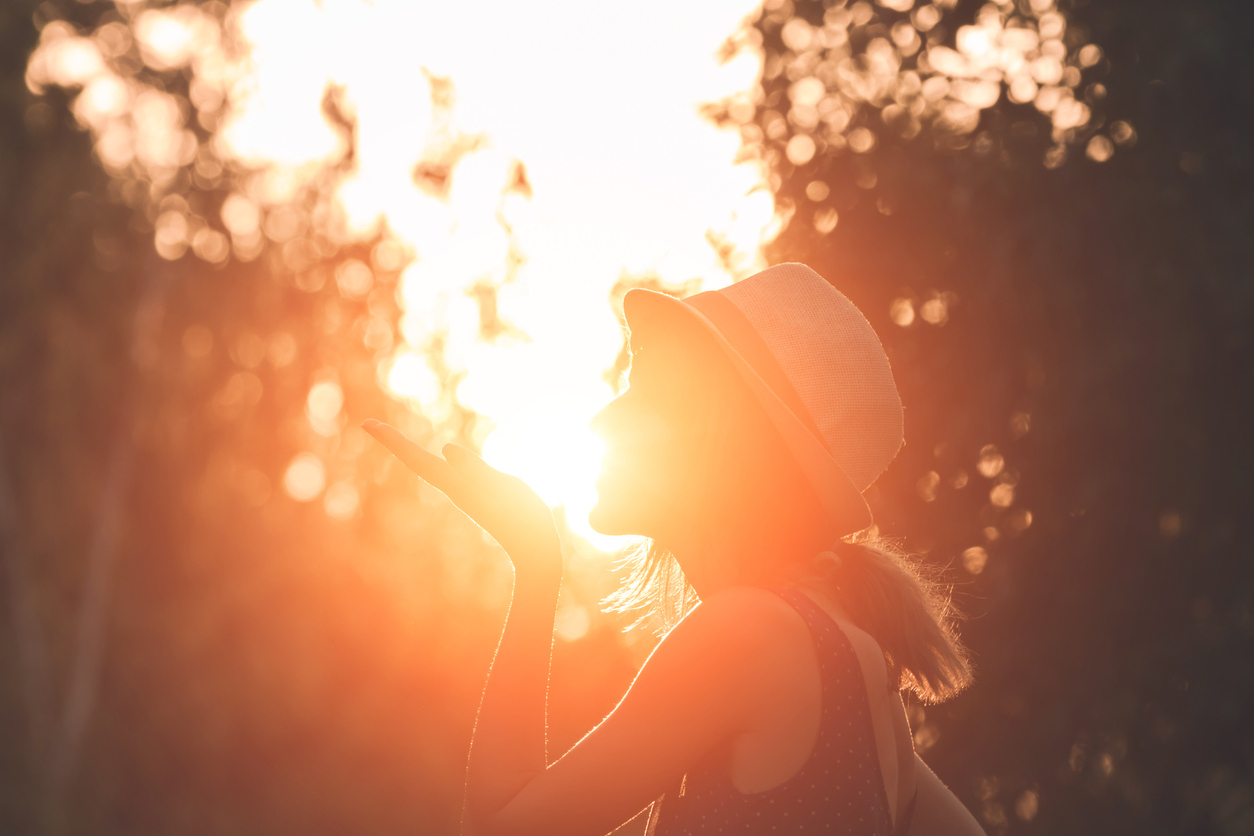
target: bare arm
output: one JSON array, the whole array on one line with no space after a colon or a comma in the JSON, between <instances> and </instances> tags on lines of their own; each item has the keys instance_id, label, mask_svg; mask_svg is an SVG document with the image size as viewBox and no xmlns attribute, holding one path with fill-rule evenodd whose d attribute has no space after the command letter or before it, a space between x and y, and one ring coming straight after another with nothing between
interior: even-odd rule
<instances>
[{"instance_id":1,"label":"bare arm","mask_svg":"<svg viewBox=\"0 0 1254 836\"><path fill-rule=\"evenodd\" d=\"M545 733L547 687L555 611L562 571L560 542L548 505L520 479L492 468L472 451L450 444L443 447L443 458L430 453L390 426L370 418L361 425L419 476L441 491L503 547L514 565L515 580L510 608L480 705L468 760L463 828L468 834L485 830L485 822L546 768Z\"/></svg>"},{"instance_id":2,"label":"bare arm","mask_svg":"<svg viewBox=\"0 0 1254 836\"><path fill-rule=\"evenodd\" d=\"M517 478L497 471L469 450L446 444L443 459L427 452L388 425L368 420L362 426L430 484L439 489L498 541L514 563L516 580L510 610L482 699L469 755L463 827L465 836L601 836L629 819L671 786L714 747L752 726L766 705L776 700L785 665L778 648L808 640L805 627L789 604L774 593L751 587L730 587L708 597L663 638L613 712L553 765L545 764L545 709L554 617L562 566L560 546L550 511L541 498Z\"/></svg>"},{"instance_id":3,"label":"bare arm","mask_svg":"<svg viewBox=\"0 0 1254 836\"><path fill-rule=\"evenodd\" d=\"M929 836L984 836L985 832L971 813L954 794L939 779L916 753L915 760L918 797L910 828L912 833Z\"/></svg>"},{"instance_id":4,"label":"bare arm","mask_svg":"<svg viewBox=\"0 0 1254 836\"><path fill-rule=\"evenodd\" d=\"M516 571L513 596L502 637L495 654L476 721L468 761L463 830L468 833L478 832L475 826L486 811L499 810L546 767L546 703L555 610L560 584L560 564L546 572Z\"/></svg>"},{"instance_id":5,"label":"bare arm","mask_svg":"<svg viewBox=\"0 0 1254 836\"><path fill-rule=\"evenodd\" d=\"M720 591L696 607L656 648L615 710L556 762L536 774L518 772L516 780L499 783L495 792L482 794L466 815L476 836L600 836L622 824L671 787L711 749L749 726L775 694L773 683L780 681L779 643L798 640L795 631L805 627L794 622L785 602L766 591L743 586ZM497 734L522 741L517 729L507 730L502 723ZM529 713L533 751L539 722ZM497 665L504 663L505 641ZM486 727L475 732L486 739Z\"/></svg>"}]
</instances>

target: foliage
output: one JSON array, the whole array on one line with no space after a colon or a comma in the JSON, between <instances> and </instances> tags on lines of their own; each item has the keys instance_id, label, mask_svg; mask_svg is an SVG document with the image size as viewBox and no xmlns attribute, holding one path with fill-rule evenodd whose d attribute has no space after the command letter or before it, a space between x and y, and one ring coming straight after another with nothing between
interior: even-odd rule
<instances>
[{"instance_id":1,"label":"foliage","mask_svg":"<svg viewBox=\"0 0 1254 836\"><path fill-rule=\"evenodd\" d=\"M881 528L953 568L978 666L977 687L947 705L912 710L923 754L994 832L1250 833L1254 828L1249 653L1254 632L1248 539L1251 351L1250 59L1241 38L1254 21L1239 3L1095 0L1063 6L1068 34L1058 72L1074 67L1084 119L1061 125L1002 68L996 100L972 86L948 102L915 112L891 95L848 100L809 145L795 140L824 99L788 69L829 15L822 3L773 3L742 38L766 52L760 96L711 108L710 117L739 122L749 150L771 165L779 205L793 211L770 259L807 261L867 311L888 348L907 408L907 446L871 496ZM378 361L397 335L397 255L379 237L329 239L308 252L248 243L258 224L216 228L225 201L248 175L200 154L209 129L189 118L198 150L170 171L106 175L95 134L71 116L70 93L53 84L38 98L26 87L27 59L52 16L94 31L116 14L107 4L19 2L0 9L0 259L0 542L5 558L5 638L0 643L0 727L11 744L0 757L0 819L6 832L453 832L466 742L509 585L505 561L465 518L398 468L354 428L367 415L386 419L424 441L436 430L383 394ZM600 619L582 640L555 644L551 741L560 752L612 707L645 651ZM855 60L879 37L908 50L906 2L849 5L842 48ZM914 71L928 37L960 54L957 25L975 25L989 8L963 0L925 31L899 70ZM599 599L609 580L574 560L562 604ZM194 101L184 72L141 72L162 94ZM1023 2L996 11L1038 28L1048 5ZM352 121L330 93L323 105L351 140ZM340 487L301 503L302 478ZM455 431L473 439L475 415L455 409ZM99 613L98 656L79 633ZM78 739L67 705L89 713ZM111 583L92 582L109 558Z\"/></svg>"},{"instance_id":2,"label":"foliage","mask_svg":"<svg viewBox=\"0 0 1254 836\"><path fill-rule=\"evenodd\" d=\"M168 171L128 163L109 177L100 167L99 136L70 115L69 93L54 84L39 98L27 89L25 61L52 15L90 32L117 20L117 12L95 5L10 4L3 12L3 257L0 340L0 529L7 568L0 717L6 734L0 814L6 832L319 831L454 831L466 742L508 592L508 562L468 520L377 448L355 425L366 416L382 417L426 443L433 427L383 393L378 364L397 330L396 276L403 259L376 235L363 241L320 240L320 248L295 254L257 239L245 258L226 259L212 245L213 219L248 170L208 172L204 155L179 157ZM568 745L611 707L633 665L620 636L607 624L597 626L577 646L559 642L555 663L553 744ZM183 73L140 70L145 86L176 101L193 99ZM567 586L584 601L604 595L604 579L586 581L576 566ZM453 414L454 432L471 433L474 415ZM174 215L186 219L178 236L161 233ZM71 683L80 679L89 693L76 701Z\"/></svg>"},{"instance_id":3,"label":"foliage","mask_svg":"<svg viewBox=\"0 0 1254 836\"><path fill-rule=\"evenodd\" d=\"M1069 26L1106 52L1084 79L1106 91L1095 119L1135 126L1113 157L1074 154L1052 169L1041 164L1051 126L1034 108L1002 95L961 143L933 130L908 139L885 129L887 108L864 108L859 117L881 134L866 152L834 148L798 164L788 161L786 135L762 139L786 199L797 207L791 223L770 249L771 260L803 260L829 277L866 312L885 341L907 406L907 448L873 490L879 525L956 570L959 602L969 617L962 631L977 656L977 686L951 703L928 710L918 740L927 758L994 832L1248 833L1254 829L1250 725L1242 710L1254 697L1249 661L1254 638L1249 551L1250 466L1251 298L1251 65L1238 33L1250 30L1249 9L1222 3L1133 3L1111 0L1067 7ZM766 13L757 23L770 64L786 65L787 17ZM764 81L757 121L774 119L797 82L785 76ZM960 2L949 25L972 21L993 6ZM797 3L797 17L821 17L821 3Z\"/></svg>"}]
</instances>

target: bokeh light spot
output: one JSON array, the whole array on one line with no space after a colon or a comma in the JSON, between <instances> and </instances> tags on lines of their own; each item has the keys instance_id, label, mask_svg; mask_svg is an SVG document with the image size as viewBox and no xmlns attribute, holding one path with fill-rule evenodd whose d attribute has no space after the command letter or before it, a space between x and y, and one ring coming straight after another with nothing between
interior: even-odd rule
<instances>
[{"instance_id":1,"label":"bokeh light spot","mask_svg":"<svg viewBox=\"0 0 1254 836\"><path fill-rule=\"evenodd\" d=\"M925 302L920 306L919 315L925 321L933 325L940 326L945 324L948 320L948 300L942 297L938 296Z\"/></svg>"},{"instance_id":2,"label":"bokeh light spot","mask_svg":"<svg viewBox=\"0 0 1254 836\"><path fill-rule=\"evenodd\" d=\"M1104 162L1110 159L1113 155L1114 151L1114 147L1110 139L1102 135L1098 134L1093 136L1089 141L1086 148L1086 157L1097 162Z\"/></svg>"},{"instance_id":3,"label":"bokeh light spot","mask_svg":"<svg viewBox=\"0 0 1254 836\"><path fill-rule=\"evenodd\" d=\"M794 165L800 166L808 162L814 157L816 150L816 145L812 137L806 134L797 134L790 139L786 148L786 155L789 161Z\"/></svg>"},{"instance_id":4,"label":"bokeh light spot","mask_svg":"<svg viewBox=\"0 0 1254 836\"><path fill-rule=\"evenodd\" d=\"M1109 130L1111 137L1115 143L1121 146L1131 146L1135 144L1137 136L1135 130L1128 122L1120 120L1112 123Z\"/></svg>"},{"instance_id":5,"label":"bokeh light spot","mask_svg":"<svg viewBox=\"0 0 1254 836\"><path fill-rule=\"evenodd\" d=\"M329 517L339 520L351 519L357 512L359 505L359 497L357 489L350 482L340 481L328 487L324 496L324 508Z\"/></svg>"},{"instance_id":6,"label":"bokeh light spot","mask_svg":"<svg viewBox=\"0 0 1254 836\"><path fill-rule=\"evenodd\" d=\"M901 327L908 327L915 321L915 311L911 299L900 297L893 301L890 307L889 314L890 319L897 325Z\"/></svg>"},{"instance_id":7,"label":"bokeh light spot","mask_svg":"<svg viewBox=\"0 0 1254 836\"><path fill-rule=\"evenodd\" d=\"M934 471L929 471L917 480L916 485L916 492L921 499L926 502L933 502L936 498L936 490L940 483L940 477L938 473Z\"/></svg>"},{"instance_id":8,"label":"bokeh light spot","mask_svg":"<svg viewBox=\"0 0 1254 836\"><path fill-rule=\"evenodd\" d=\"M925 723L918 728L914 734L914 743L917 750L921 752L925 752L931 748L938 742L940 735L939 729L933 724Z\"/></svg>"},{"instance_id":9,"label":"bokeh light spot","mask_svg":"<svg viewBox=\"0 0 1254 836\"><path fill-rule=\"evenodd\" d=\"M325 470L322 460L314 454L306 452L298 455L292 460L285 472L283 481L285 490L290 497L301 502L311 501L322 493L325 483Z\"/></svg>"},{"instance_id":10,"label":"bokeh light spot","mask_svg":"<svg viewBox=\"0 0 1254 836\"><path fill-rule=\"evenodd\" d=\"M836 208L827 207L815 213L814 224L816 230L821 234L826 235L832 232L836 228L839 218Z\"/></svg>"},{"instance_id":11,"label":"bokeh light spot","mask_svg":"<svg viewBox=\"0 0 1254 836\"><path fill-rule=\"evenodd\" d=\"M333 436L339 432L338 418L343 402L343 394L340 386L335 381L322 381L311 387L307 397L307 414L312 428L319 434L325 436Z\"/></svg>"},{"instance_id":12,"label":"bokeh light spot","mask_svg":"<svg viewBox=\"0 0 1254 836\"><path fill-rule=\"evenodd\" d=\"M1003 471L1005 463L1004 458L995 446L990 444L983 447L980 452L977 462L977 470L986 478L993 478Z\"/></svg>"},{"instance_id":13,"label":"bokeh light spot","mask_svg":"<svg viewBox=\"0 0 1254 836\"><path fill-rule=\"evenodd\" d=\"M337 268L336 275L337 283L342 294L350 298L361 298L368 294L373 284L373 276L368 266L356 259L348 259Z\"/></svg>"},{"instance_id":14,"label":"bokeh light spot","mask_svg":"<svg viewBox=\"0 0 1254 836\"><path fill-rule=\"evenodd\" d=\"M1035 818L1039 809L1039 797L1036 792L1029 790L1022 793L1016 802L1015 808L1016 814L1022 821L1030 821Z\"/></svg>"},{"instance_id":15,"label":"bokeh light spot","mask_svg":"<svg viewBox=\"0 0 1254 836\"><path fill-rule=\"evenodd\" d=\"M965 550L962 555L962 561L963 567L969 574L978 575L983 571L986 565L988 558L987 552L983 547L975 546Z\"/></svg>"},{"instance_id":16,"label":"bokeh light spot","mask_svg":"<svg viewBox=\"0 0 1254 836\"><path fill-rule=\"evenodd\" d=\"M555 634L564 641L572 642L584 637L588 632L590 625L590 620L588 612L585 607L575 603L571 603L558 610L555 617Z\"/></svg>"},{"instance_id":17,"label":"bokeh light spot","mask_svg":"<svg viewBox=\"0 0 1254 836\"><path fill-rule=\"evenodd\" d=\"M1008 521L1011 528L1018 532L1026 531L1032 524L1033 520L1033 515L1031 511L1027 509L1020 509L1010 514Z\"/></svg>"},{"instance_id":18,"label":"bokeh light spot","mask_svg":"<svg viewBox=\"0 0 1254 836\"><path fill-rule=\"evenodd\" d=\"M1014 439L1019 439L1028 433L1031 428L1031 417L1029 413L1025 412L1016 412L1011 416L1010 423L1011 434Z\"/></svg>"}]
</instances>

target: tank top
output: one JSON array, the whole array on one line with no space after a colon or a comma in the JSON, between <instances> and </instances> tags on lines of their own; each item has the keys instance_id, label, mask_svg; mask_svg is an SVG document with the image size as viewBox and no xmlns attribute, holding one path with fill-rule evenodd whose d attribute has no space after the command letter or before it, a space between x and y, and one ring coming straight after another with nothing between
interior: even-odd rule
<instances>
[{"instance_id":1,"label":"tank top","mask_svg":"<svg viewBox=\"0 0 1254 836\"><path fill-rule=\"evenodd\" d=\"M847 834L859 836L902 836L908 832L917 794L912 798L895 832L880 768L865 681L857 655L844 632L827 612L802 592L764 586L781 596L801 614L812 634L820 664L822 705L819 731L811 753L799 771L782 784L761 792L742 794L731 781L718 750L710 753L653 804L646 836L688 836L692 834Z\"/></svg>"}]
</instances>

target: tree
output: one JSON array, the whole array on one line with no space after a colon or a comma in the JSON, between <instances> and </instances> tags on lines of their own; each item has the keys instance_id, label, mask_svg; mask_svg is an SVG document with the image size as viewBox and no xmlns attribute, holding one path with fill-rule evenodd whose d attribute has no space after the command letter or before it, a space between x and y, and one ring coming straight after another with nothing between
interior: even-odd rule
<instances>
[{"instance_id":1,"label":"tree","mask_svg":"<svg viewBox=\"0 0 1254 836\"><path fill-rule=\"evenodd\" d=\"M845 127L846 147L796 148L807 115L795 109L816 96L793 71L812 24L852 14L846 49L865 57L878 36L911 45L898 26L910 4L773 3L757 22L768 68L748 137L758 139L796 213L771 250L772 260L805 260L867 310L885 341L907 405L907 447L878 487L875 511L883 526L959 572L958 596L970 617L962 630L978 658L977 686L951 704L929 709L916 743L993 832L1248 832L1254 818L1247 767L1251 728L1238 707L1250 700L1250 582L1246 525L1249 399L1238 395L1251 382L1250 319L1250 60L1233 33L1248 31L1250 11L1227 4L1089 3L1064 8L1076 99L1092 106L1086 127L1061 130L1008 84L960 132L944 121L904 126L894 99L865 102ZM986 16L1030 18L1047 4L959 4L928 32L920 55L932 55ZM875 136L854 148L852 130Z\"/></svg>"}]
</instances>

